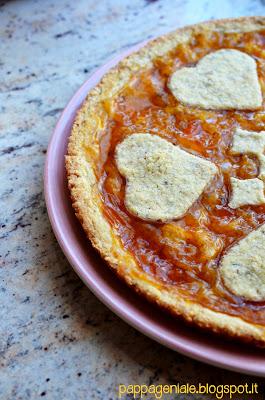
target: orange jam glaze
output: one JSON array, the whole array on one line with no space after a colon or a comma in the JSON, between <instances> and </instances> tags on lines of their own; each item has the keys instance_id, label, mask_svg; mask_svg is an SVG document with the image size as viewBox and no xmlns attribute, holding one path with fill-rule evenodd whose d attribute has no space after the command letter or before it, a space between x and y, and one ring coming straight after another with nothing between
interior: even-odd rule
<instances>
[{"instance_id":1,"label":"orange jam glaze","mask_svg":"<svg viewBox=\"0 0 265 400\"><path fill-rule=\"evenodd\" d=\"M167 80L175 69L184 66L191 66L208 53L221 48L231 48L240 50L254 57L257 61L259 78L263 93L265 93L265 31L260 33L224 34L218 32L196 35L190 43L179 45L165 57L155 59L153 69L140 72L119 94L115 101L104 105L109 114L108 128L102 134L100 139L101 151L101 160L98 167L99 178L105 216L117 231L125 248L132 254L142 270L155 277L159 281L175 287L178 293L211 309L242 318L255 323L265 324L265 303L251 303L233 295L224 287L218 272L219 260L227 249L265 222L265 206L245 206L234 210L228 207L230 192L230 176L245 179L257 177L259 172L259 164L256 158L248 154L232 155L229 150L236 125L245 129L259 131L265 129L265 107L256 112L228 111L210 111L187 107L178 102L172 95L167 87ZM137 132L144 132L158 135L192 153L214 162L219 168L219 173L200 197L182 218L166 223L148 223L129 214L124 205L125 181L118 172L114 157L116 145L128 135Z\"/></svg>"}]
</instances>

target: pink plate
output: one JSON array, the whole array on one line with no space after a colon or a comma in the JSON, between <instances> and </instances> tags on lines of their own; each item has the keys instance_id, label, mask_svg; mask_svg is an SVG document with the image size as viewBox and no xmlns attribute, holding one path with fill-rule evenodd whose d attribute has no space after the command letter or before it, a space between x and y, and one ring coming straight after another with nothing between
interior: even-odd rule
<instances>
[{"instance_id":1,"label":"pink plate","mask_svg":"<svg viewBox=\"0 0 265 400\"><path fill-rule=\"evenodd\" d=\"M45 169L45 197L50 220L55 234L62 249L71 264L82 280L101 301L124 320L143 333L164 345L174 350L198 360L228 369L259 376L265 376L265 355L263 351L250 348L246 346L226 341L187 327L180 321L162 312L153 305L141 298L120 281L116 277L90 245L84 234L82 229L73 212L69 198L69 193L67 187L64 163L64 156L66 152L68 139L75 116L87 94L100 80L105 73L127 55L140 48L140 44L113 59L93 74L76 93L66 107L59 120L50 141L47 154Z\"/></svg>"}]
</instances>

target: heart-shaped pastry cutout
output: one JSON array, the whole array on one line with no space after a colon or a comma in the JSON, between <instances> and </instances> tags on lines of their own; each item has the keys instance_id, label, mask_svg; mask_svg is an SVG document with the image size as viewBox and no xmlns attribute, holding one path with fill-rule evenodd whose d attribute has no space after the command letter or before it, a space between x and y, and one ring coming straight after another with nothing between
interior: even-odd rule
<instances>
[{"instance_id":1,"label":"heart-shaped pastry cutout","mask_svg":"<svg viewBox=\"0 0 265 400\"><path fill-rule=\"evenodd\" d=\"M244 298L250 301L265 301L265 224L264 224L244 238L237 244L230 248L221 261L220 268L220 273L225 284L230 291L236 295Z\"/></svg>"},{"instance_id":2,"label":"heart-shaped pastry cutout","mask_svg":"<svg viewBox=\"0 0 265 400\"><path fill-rule=\"evenodd\" d=\"M257 66L255 60L250 56L240 51L232 49L224 49L209 54L200 60L196 67L189 67L182 68L174 72L168 84L169 87L176 99L187 105L194 106L206 109L226 110L230 109L247 110L255 110L260 108L262 104L262 95L257 73Z\"/></svg>"},{"instance_id":3,"label":"heart-shaped pastry cutout","mask_svg":"<svg viewBox=\"0 0 265 400\"><path fill-rule=\"evenodd\" d=\"M191 154L183 150L157 135L139 133L131 135L116 147L116 161L119 171L126 179L125 204L128 210L133 214L145 220L152 221L165 221L181 217L198 198L217 172L217 167L209 161Z\"/></svg>"}]
</instances>

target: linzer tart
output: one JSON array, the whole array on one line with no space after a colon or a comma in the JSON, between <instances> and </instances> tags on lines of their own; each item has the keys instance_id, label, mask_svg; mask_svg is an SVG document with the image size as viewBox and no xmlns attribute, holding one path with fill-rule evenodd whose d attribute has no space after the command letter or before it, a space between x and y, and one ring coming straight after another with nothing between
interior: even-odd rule
<instances>
[{"instance_id":1,"label":"linzer tart","mask_svg":"<svg viewBox=\"0 0 265 400\"><path fill-rule=\"evenodd\" d=\"M152 41L137 52L129 56L106 74L102 80L88 95L76 118L70 137L66 165L73 207L89 239L105 260L126 283L162 308L202 328L265 347L265 198L264 194L265 172L265 109L263 98L265 87L265 18L254 17L204 23L184 28Z\"/></svg>"}]
</instances>

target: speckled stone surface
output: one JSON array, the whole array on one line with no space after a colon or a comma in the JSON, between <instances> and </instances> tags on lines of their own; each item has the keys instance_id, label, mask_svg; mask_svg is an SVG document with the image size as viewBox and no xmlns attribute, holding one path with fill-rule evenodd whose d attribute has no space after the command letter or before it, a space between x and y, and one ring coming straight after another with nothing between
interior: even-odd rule
<instances>
[{"instance_id":1,"label":"speckled stone surface","mask_svg":"<svg viewBox=\"0 0 265 400\"><path fill-rule=\"evenodd\" d=\"M109 1L80 0L74 2L70 0L51 1L16 0L0 2L0 109L0 167L1 175L0 198L1 203L0 334L0 399L8 400L44 398L54 400L90 399L105 400L117 398L117 387L119 383L157 383L196 382L223 383L263 382L256 379L207 366L177 354L152 341L125 324L94 297L72 270L61 251L53 235L46 212L43 193L43 168L48 141L60 113L72 95L89 74L116 53L138 42L185 24L216 17L264 14L265 6L264 1L252 0L181 1L129 0ZM177 398L198 398L194 394ZM252 399L263 399L262 393ZM209 399L215 396L204 396Z\"/></svg>"}]
</instances>

